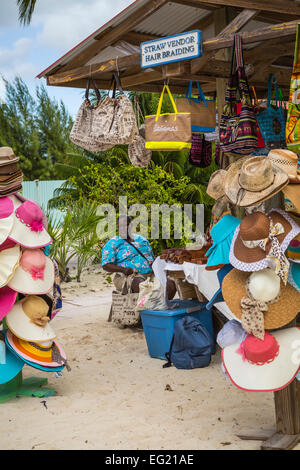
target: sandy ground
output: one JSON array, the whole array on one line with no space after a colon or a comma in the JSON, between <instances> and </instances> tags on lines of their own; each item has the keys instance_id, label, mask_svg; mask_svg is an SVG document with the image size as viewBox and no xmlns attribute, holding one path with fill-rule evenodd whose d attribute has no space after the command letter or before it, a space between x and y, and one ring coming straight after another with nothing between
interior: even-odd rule
<instances>
[{"instance_id":1,"label":"sandy ground","mask_svg":"<svg viewBox=\"0 0 300 470\"><path fill-rule=\"evenodd\" d=\"M14 399L1 405L1 426L0 449L18 450L23 449L53 450L78 449L130 450L135 449L197 450L208 449L259 449L261 443L256 441L242 441L235 436L242 431L269 429L274 425L273 393L250 393L239 390L226 380L221 371L220 349L214 356L209 368L192 370L162 369L163 361L149 357L143 330L120 329L107 321L111 298L111 287L101 269L96 267L85 273L81 285L73 282L63 286L64 298L64 308L51 323L66 352L72 371L64 370L62 378L56 379L53 373L44 373L25 365L23 371L24 377L36 376L47 377L50 385L57 390L56 396L44 399L24 397ZM46 400L47 409L41 401ZM295 448L300 450L300 444Z\"/></svg>"}]
</instances>

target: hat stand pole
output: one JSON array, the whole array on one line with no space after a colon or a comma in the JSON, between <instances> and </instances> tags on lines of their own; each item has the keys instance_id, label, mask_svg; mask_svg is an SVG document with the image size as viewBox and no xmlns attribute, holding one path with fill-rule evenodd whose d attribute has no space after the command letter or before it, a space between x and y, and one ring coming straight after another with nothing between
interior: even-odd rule
<instances>
[{"instance_id":1,"label":"hat stand pole","mask_svg":"<svg viewBox=\"0 0 300 470\"><path fill-rule=\"evenodd\" d=\"M291 449L300 442L300 383L296 378L292 383L283 389L278 391L274 392L274 399L276 423L276 429L263 431L260 433L237 434L239 438L245 440L262 440L261 450L289 450ZM295 320L287 326L299 326Z\"/></svg>"},{"instance_id":2,"label":"hat stand pole","mask_svg":"<svg viewBox=\"0 0 300 470\"><path fill-rule=\"evenodd\" d=\"M38 398L54 396L56 394L56 390L54 388L42 387L48 383L48 379L44 378L32 377L23 379L22 369L13 379L5 383L0 385L0 404L8 401L17 397L23 396L40 397ZM4 329L8 329L4 318L3 321L3 325Z\"/></svg>"}]
</instances>

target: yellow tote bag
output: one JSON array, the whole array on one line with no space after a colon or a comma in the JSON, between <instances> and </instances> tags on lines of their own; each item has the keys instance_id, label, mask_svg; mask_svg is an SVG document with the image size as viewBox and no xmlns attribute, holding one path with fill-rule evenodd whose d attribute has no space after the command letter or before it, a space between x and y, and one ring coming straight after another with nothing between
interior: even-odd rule
<instances>
[{"instance_id":1,"label":"yellow tote bag","mask_svg":"<svg viewBox=\"0 0 300 470\"><path fill-rule=\"evenodd\" d=\"M165 85L161 94L156 115L146 116L145 120L146 142L145 147L148 149L162 151L177 151L191 148L192 144L191 119L191 113L185 112L179 113L172 95L168 86ZM161 114L164 92L167 91L173 107L174 113L169 113Z\"/></svg>"}]
</instances>

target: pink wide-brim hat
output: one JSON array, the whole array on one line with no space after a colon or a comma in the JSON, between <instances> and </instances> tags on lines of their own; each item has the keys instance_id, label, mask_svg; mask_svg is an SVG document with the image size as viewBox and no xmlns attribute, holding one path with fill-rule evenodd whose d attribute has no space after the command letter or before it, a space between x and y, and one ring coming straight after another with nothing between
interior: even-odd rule
<instances>
[{"instance_id":1,"label":"pink wide-brim hat","mask_svg":"<svg viewBox=\"0 0 300 470\"><path fill-rule=\"evenodd\" d=\"M44 255L42 251L38 249L25 249L21 257L20 262L13 276L9 281L8 286L19 293L35 295L47 294L53 287L55 276L55 272L54 265L50 258Z\"/></svg>"},{"instance_id":2,"label":"pink wide-brim hat","mask_svg":"<svg viewBox=\"0 0 300 470\"><path fill-rule=\"evenodd\" d=\"M299 344L300 338L300 329L296 327L289 328L278 330L272 333L279 346L279 351L272 361L261 364L257 364L247 361L239 351L241 345L237 343L224 348L222 351L222 360L226 371L232 383L237 387L243 390L257 392L264 392L281 390L290 384L296 376L299 370L300 362L295 345Z\"/></svg>"},{"instance_id":3,"label":"pink wide-brim hat","mask_svg":"<svg viewBox=\"0 0 300 470\"><path fill-rule=\"evenodd\" d=\"M7 197L3 197L1 198L0 199L0 244L2 244L8 237L11 232L13 226L14 216L14 206L12 200Z\"/></svg>"},{"instance_id":4,"label":"pink wide-brim hat","mask_svg":"<svg viewBox=\"0 0 300 470\"><path fill-rule=\"evenodd\" d=\"M17 292L11 289L7 286L6 286L0 289L0 321L10 312L14 305L16 300L17 294Z\"/></svg>"},{"instance_id":5,"label":"pink wide-brim hat","mask_svg":"<svg viewBox=\"0 0 300 470\"><path fill-rule=\"evenodd\" d=\"M43 226L43 219L44 215L43 212L35 202L29 200L22 203L15 209L14 214L13 226L9 236L9 238L22 246L26 248L41 248L48 245L52 242L52 239Z\"/></svg>"}]
</instances>

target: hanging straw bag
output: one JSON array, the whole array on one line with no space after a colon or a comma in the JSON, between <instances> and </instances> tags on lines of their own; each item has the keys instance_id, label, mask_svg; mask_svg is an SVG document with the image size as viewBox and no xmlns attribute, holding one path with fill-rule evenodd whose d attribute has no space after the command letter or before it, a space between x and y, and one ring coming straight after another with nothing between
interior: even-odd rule
<instances>
[{"instance_id":1,"label":"hanging straw bag","mask_svg":"<svg viewBox=\"0 0 300 470\"><path fill-rule=\"evenodd\" d=\"M293 70L291 78L287 120L286 127L286 143L288 148L296 153L300 152L300 49L299 45L300 35L300 26L298 23L297 29L294 58Z\"/></svg>"},{"instance_id":2,"label":"hanging straw bag","mask_svg":"<svg viewBox=\"0 0 300 470\"><path fill-rule=\"evenodd\" d=\"M152 154L151 149L146 149L145 146L146 143L145 138L143 131L144 129L142 125L142 121L144 121L143 113L139 104L137 95L134 98L134 108L136 116L138 129L138 133L134 136L133 141L129 144L128 149L128 156L133 166L140 168L144 168L148 166L151 160Z\"/></svg>"},{"instance_id":3,"label":"hanging straw bag","mask_svg":"<svg viewBox=\"0 0 300 470\"><path fill-rule=\"evenodd\" d=\"M176 97L175 102L178 112L191 112L191 118L192 132L199 133L210 132L214 132L216 127L216 102L213 100L208 100L206 99L198 81L196 82L199 94L199 98L192 98L192 90L193 82L192 79L189 83L187 91L185 97Z\"/></svg>"},{"instance_id":4,"label":"hanging straw bag","mask_svg":"<svg viewBox=\"0 0 300 470\"><path fill-rule=\"evenodd\" d=\"M192 137L191 128L191 112L178 112L175 102L168 86L165 85L161 94L156 115L146 116L145 120L146 134L146 148L158 151L177 151L191 148L191 141ZM167 91L175 113L169 113L161 114L164 92Z\"/></svg>"},{"instance_id":5,"label":"hanging straw bag","mask_svg":"<svg viewBox=\"0 0 300 470\"><path fill-rule=\"evenodd\" d=\"M253 107L252 107L250 91L245 71L242 48L242 44L240 35L235 35L233 49L231 68L231 74L228 83L225 99L225 104L222 116L220 122L220 146L222 151L238 155L248 155L257 148L257 123ZM241 111L237 113L237 89L241 98ZM233 73L234 63L235 57L237 62L237 67L235 73Z\"/></svg>"},{"instance_id":6,"label":"hanging straw bag","mask_svg":"<svg viewBox=\"0 0 300 470\"><path fill-rule=\"evenodd\" d=\"M139 293L133 293L131 287L133 279L136 275L135 271L133 274L126 277L124 274L124 280L122 290L121 292L113 291L112 296L112 321L118 325L125 326L136 326L140 321L140 313L136 310Z\"/></svg>"},{"instance_id":7,"label":"hanging straw bag","mask_svg":"<svg viewBox=\"0 0 300 470\"><path fill-rule=\"evenodd\" d=\"M99 151L103 151L108 149L113 146L108 144L105 145L99 142L92 134L92 129L94 125L95 117L95 112L101 101L101 96L99 91L93 79L88 79L87 84L85 95L85 99L80 107L78 112L69 137L72 142L77 145L89 151L95 152ZM95 91L97 99L97 103L95 107L90 103L89 96L90 87L91 83Z\"/></svg>"},{"instance_id":8,"label":"hanging straw bag","mask_svg":"<svg viewBox=\"0 0 300 470\"><path fill-rule=\"evenodd\" d=\"M268 82L268 96L267 107L264 111L260 112L257 116L257 120L261 134L267 148L286 148L286 141L285 132L286 124L283 110L280 98L279 89L277 83L276 77L272 74L270 74ZM275 94L276 104L274 108L271 103L271 95L273 83L275 88Z\"/></svg>"}]
</instances>

